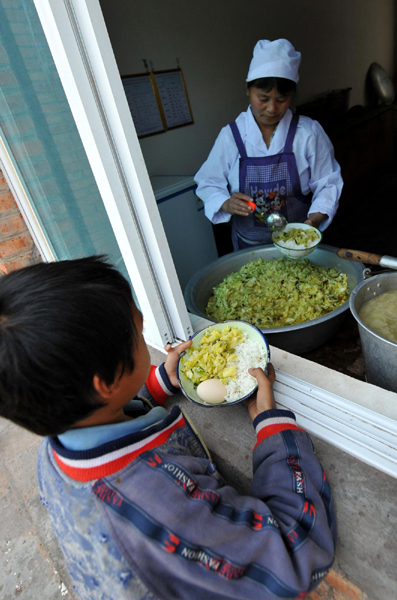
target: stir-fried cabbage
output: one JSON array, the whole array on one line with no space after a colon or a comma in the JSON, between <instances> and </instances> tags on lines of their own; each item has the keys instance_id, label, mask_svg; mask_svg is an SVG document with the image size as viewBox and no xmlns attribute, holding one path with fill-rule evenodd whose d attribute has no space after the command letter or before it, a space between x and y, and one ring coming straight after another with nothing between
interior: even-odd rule
<instances>
[{"instance_id":1,"label":"stir-fried cabbage","mask_svg":"<svg viewBox=\"0 0 397 600\"><path fill-rule=\"evenodd\" d=\"M285 242L293 242L297 245L303 245L306 249L319 239L319 235L314 229L292 228L285 231L283 231L274 236L273 238L276 243Z\"/></svg>"},{"instance_id":2,"label":"stir-fried cabbage","mask_svg":"<svg viewBox=\"0 0 397 600\"><path fill-rule=\"evenodd\" d=\"M208 379L217 378L221 380L223 384L227 384L229 378L235 379L236 375L236 366L232 362L237 360L236 347L244 341L244 335L242 331L235 326L227 326L221 330L214 329L209 330L204 334L197 347L191 346L181 360L181 367L186 376L192 383L196 385Z\"/></svg>"},{"instance_id":3,"label":"stir-fried cabbage","mask_svg":"<svg viewBox=\"0 0 397 600\"><path fill-rule=\"evenodd\" d=\"M316 266L307 259L298 262L286 259L267 261L260 259L246 264L238 271L227 276L221 283L214 287L213 294L209 300L206 311L208 316L216 321L231 319L242 319L261 328L277 327L296 324L319 317L335 309L348 299L348 289L346 273L339 273L336 269Z\"/></svg>"}]
</instances>

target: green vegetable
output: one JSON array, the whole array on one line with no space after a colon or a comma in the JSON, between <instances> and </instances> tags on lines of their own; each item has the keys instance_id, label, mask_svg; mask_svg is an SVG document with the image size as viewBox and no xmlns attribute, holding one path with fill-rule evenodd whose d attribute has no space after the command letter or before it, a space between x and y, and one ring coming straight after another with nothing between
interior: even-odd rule
<instances>
[{"instance_id":1,"label":"green vegetable","mask_svg":"<svg viewBox=\"0 0 397 600\"><path fill-rule=\"evenodd\" d=\"M347 276L335 269L316 266L307 259L298 262L286 259L267 261L260 259L246 264L237 272L230 274L218 285L214 287L213 294L209 300L206 311L207 315L216 321L222 321L230 319L242 319L261 328L276 327L301 323L324 315L338 307L348 299Z\"/></svg>"},{"instance_id":2,"label":"green vegetable","mask_svg":"<svg viewBox=\"0 0 397 600\"><path fill-rule=\"evenodd\" d=\"M288 242L289 241L293 241L298 245L302 245L307 248L320 238L318 234L314 229L292 228L286 231L283 231L275 236L274 235L274 240L277 244L280 241Z\"/></svg>"},{"instance_id":3,"label":"green vegetable","mask_svg":"<svg viewBox=\"0 0 397 600\"><path fill-rule=\"evenodd\" d=\"M238 327L234 326L227 326L221 330L214 329L206 331L197 347L193 344L187 351L181 360L182 373L196 385L208 379L219 378L223 384L227 384L228 378L235 379L236 375L235 361L237 360L236 347L240 344L244 342L244 335Z\"/></svg>"}]
</instances>

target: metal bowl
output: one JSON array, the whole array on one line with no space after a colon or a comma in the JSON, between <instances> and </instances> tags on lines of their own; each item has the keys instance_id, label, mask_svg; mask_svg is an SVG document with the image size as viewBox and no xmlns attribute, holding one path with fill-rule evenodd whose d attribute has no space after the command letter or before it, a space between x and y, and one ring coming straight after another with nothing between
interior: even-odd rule
<instances>
[{"instance_id":1,"label":"metal bowl","mask_svg":"<svg viewBox=\"0 0 397 600\"><path fill-rule=\"evenodd\" d=\"M383 337L368 327L359 316L360 309L365 302L390 290L397 290L397 271L372 275L368 280L359 283L351 295L349 301L351 311L358 325L364 360L366 377L367 382L397 393L397 373L396 369L397 359L397 344Z\"/></svg>"},{"instance_id":2,"label":"metal bowl","mask_svg":"<svg viewBox=\"0 0 397 600\"><path fill-rule=\"evenodd\" d=\"M191 278L186 287L184 295L188 310L192 313L213 322L216 322L207 316L205 310L214 286L222 282L225 277L231 273L238 271L245 263L261 258L265 260L277 260L282 257L273 244L254 247L256 249L246 249L223 256L200 270ZM300 324L273 328L265 328L261 329L270 344L279 348L298 355L315 349L323 344L338 331L349 308L348 300L340 306L340 307L321 317ZM310 262L321 267L334 267L347 275L349 295L364 278L364 265L360 263L346 260L337 256L337 248L321 244L310 256Z\"/></svg>"}]
</instances>

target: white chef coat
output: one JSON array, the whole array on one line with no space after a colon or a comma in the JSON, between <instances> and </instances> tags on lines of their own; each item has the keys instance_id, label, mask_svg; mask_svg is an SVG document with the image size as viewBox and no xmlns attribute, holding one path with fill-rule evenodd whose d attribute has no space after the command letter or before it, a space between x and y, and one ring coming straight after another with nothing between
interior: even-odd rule
<instances>
[{"instance_id":1,"label":"white chef coat","mask_svg":"<svg viewBox=\"0 0 397 600\"><path fill-rule=\"evenodd\" d=\"M320 225L321 230L326 229L332 221L336 213L343 185L340 168L334 157L334 150L331 142L319 123L305 116L300 116L298 126L293 144L293 148L303 194L314 193L308 213L320 212L329 216ZM230 128L226 126L221 131L207 159L194 178L198 186L196 194L204 203L205 216L215 224L229 221L232 216L219 208L234 192L239 192L239 153ZM247 111L240 114L236 120L248 157L260 157L274 155L283 151L288 131L293 114L289 108L279 123L272 138L268 149L261 132L249 107Z\"/></svg>"}]
</instances>

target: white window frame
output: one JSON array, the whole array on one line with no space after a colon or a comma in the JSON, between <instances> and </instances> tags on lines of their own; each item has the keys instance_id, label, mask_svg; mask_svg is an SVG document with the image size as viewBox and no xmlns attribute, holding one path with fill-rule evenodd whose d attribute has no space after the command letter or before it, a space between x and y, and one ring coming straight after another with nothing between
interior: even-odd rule
<instances>
[{"instance_id":1,"label":"white window frame","mask_svg":"<svg viewBox=\"0 0 397 600\"><path fill-rule=\"evenodd\" d=\"M130 113L98 0L34 0L35 4L89 161L134 288L147 320L147 340L158 348L175 338L186 339L193 331L183 298L132 119ZM299 423L310 432L396 478L397 476L397 419L393 411L377 412L350 397L342 397L279 370L274 392L278 404L295 412ZM196 329L206 325L205 320L191 316ZM275 349L275 365L281 364L284 353Z\"/></svg>"},{"instance_id":2,"label":"white window frame","mask_svg":"<svg viewBox=\"0 0 397 600\"><path fill-rule=\"evenodd\" d=\"M193 332L148 174L130 112L98 0L35 0L35 5L94 176L139 303L143 310L145 319L145 334L147 341L156 347L161 347L178 339L187 339Z\"/></svg>"}]
</instances>

